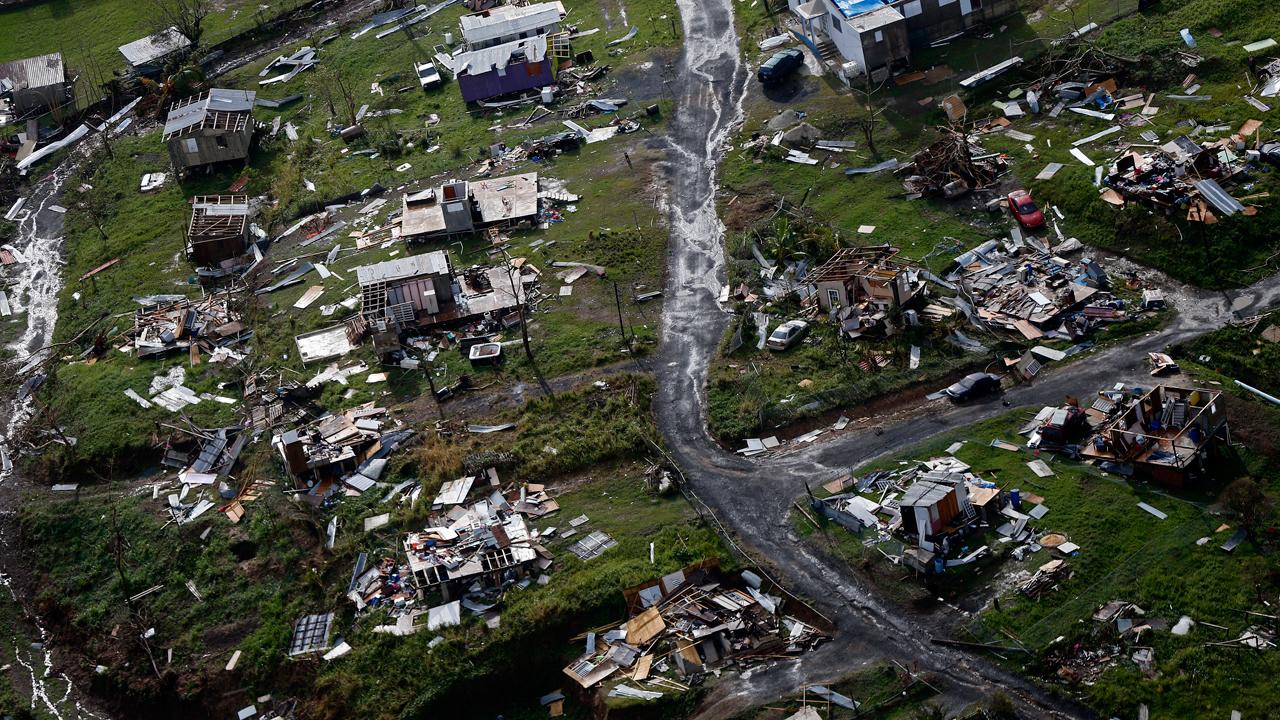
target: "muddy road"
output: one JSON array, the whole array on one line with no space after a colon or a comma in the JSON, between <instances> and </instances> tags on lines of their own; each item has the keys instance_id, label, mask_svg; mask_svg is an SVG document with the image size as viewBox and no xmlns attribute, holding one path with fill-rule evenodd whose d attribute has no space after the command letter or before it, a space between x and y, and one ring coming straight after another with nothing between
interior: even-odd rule
<instances>
[{"instance_id":1,"label":"muddy road","mask_svg":"<svg viewBox=\"0 0 1280 720\"><path fill-rule=\"evenodd\" d=\"M722 241L725 230L716 215L717 159L732 130L740 123L748 72L739 59L730 0L680 0L686 45L674 86L678 105L670 136L669 168L671 236L657 407L660 428L692 491L747 550L766 565L784 585L806 597L838 626L835 641L797 661L754 671L720 684L701 712L701 718L722 718L797 690L805 683L828 681L874 662L891 661L942 677L940 704L953 711L984 699L1001 689L1031 718L1092 718L1094 713L1076 703L1050 694L978 657L930 644L930 634L943 634L956 618L906 611L881 603L872 587L833 558L800 543L787 520L792 501L804 493L805 483L815 484L905 446L1007 411L1000 401L914 416L876 431L854 432L782 456L751 461L727 452L711 439L706 429L705 396L708 369L729 319L716 300L724 280ZM1097 353L1007 393L1012 405L1059 403L1067 395L1091 392L1121 379L1145 377L1146 353L1218 328L1234 316L1246 316L1280 304L1280 277L1231 294L1200 291L1161 278L1179 313L1166 329Z\"/></svg>"}]
</instances>

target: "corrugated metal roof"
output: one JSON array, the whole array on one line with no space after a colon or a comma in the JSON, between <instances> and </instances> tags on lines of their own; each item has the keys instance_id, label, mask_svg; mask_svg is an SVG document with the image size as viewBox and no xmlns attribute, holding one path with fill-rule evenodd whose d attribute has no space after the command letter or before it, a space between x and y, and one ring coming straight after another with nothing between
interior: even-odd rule
<instances>
[{"instance_id":1,"label":"corrugated metal roof","mask_svg":"<svg viewBox=\"0 0 1280 720\"><path fill-rule=\"evenodd\" d=\"M899 501L900 507L931 506L935 505L947 496L954 488L926 480L920 480L907 489Z\"/></svg>"},{"instance_id":2,"label":"corrugated metal roof","mask_svg":"<svg viewBox=\"0 0 1280 720\"><path fill-rule=\"evenodd\" d=\"M460 17L460 24L463 36L468 43L480 43L508 36L516 36L549 27L559 22L566 13L561 2L547 2L521 7L506 5L486 11Z\"/></svg>"},{"instance_id":3,"label":"corrugated metal roof","mask_svg":"<svg viewBox=\"0 0 1280 720\"><path fill-rule=\"evenodd\" d=\"M10 80L14 89L41 88L65 83L65 71L62 56L56 52L40 56L12 61L0 64L0 79Z\"/></svg>"},{"instance_id":4,"label":"corrugated metal roof","mask_svg":"<svg viewBox=\"0 0 1280 720\"><path fill-rule=\"evenodd\" d=\"M1232 215L1245 210L1244 205L1224 190L1215 180L1206 179L1194 183L1196 187L1204 198L1208 200L1221 212L1226 215Z\"/></svg>"},{"instance_id":5,"label":"corrugated metal roof","mask_svg":"<svg viewBox=\"0 0 1280 720\"><path fill-rule=\"evenodd\" d=\"M433 252L401 258L356 268L358 282L361 286L380 281L393 281L426 275L448 274L449 270L447 257L445 251L433 251Z\"/></svg>"},{"instance_id":6,"label":"corrugated metal roof","mask_svg":"<svg viewBox=\"0 0 1280 720\"><path fill-rule=\"evenodd\" d=\"M546 57L547 47L546 36L537 36L473 51L460 53L453 58L455 74L480 75L508 65L514 55L521 54L524 62L540 62Z\"/></svg>"},{"instance_id":7,"label":"corrugated metal roof","mask_svg":"<svg viewBox=\"0 0 1280 720\"><path fill-rule=\"evenodd\" d=\"M252 109L256 95L254 91L237 90L214 88L194 102L189 98L175 102L166 119L163 133L166 138L173 134L200 125L211 111L226 112L244 112Z\"/></svg>"},{"instance_id":8,"label":"corrugated metal roof","mask_svg":"<svg viewBox=\"0 0 1280 720\"><path fill-rule=\"evenodd\" d=\"M190 46L192 42L179 32L175 26L119 47L119 51L130 65L136 66L143 65L166 56L180 49Z\"/></svg>"}]
</instances>

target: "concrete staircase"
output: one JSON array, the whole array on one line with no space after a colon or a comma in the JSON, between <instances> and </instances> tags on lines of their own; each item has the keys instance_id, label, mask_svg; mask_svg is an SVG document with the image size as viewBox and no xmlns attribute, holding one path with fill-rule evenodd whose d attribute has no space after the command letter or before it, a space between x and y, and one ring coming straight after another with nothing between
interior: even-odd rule
<instances>
[{"instance_id":1,"label":"concrete staircase","mask_svg":"<svg viewBox=\"0 0 1280 720\"><path fill-rule=\"evenodd\" d=\"M828 64L840 64L841 60L838 50L832 41L828 39L817 45L818 54L823 63Z\"/></svg>"}]
</instances>

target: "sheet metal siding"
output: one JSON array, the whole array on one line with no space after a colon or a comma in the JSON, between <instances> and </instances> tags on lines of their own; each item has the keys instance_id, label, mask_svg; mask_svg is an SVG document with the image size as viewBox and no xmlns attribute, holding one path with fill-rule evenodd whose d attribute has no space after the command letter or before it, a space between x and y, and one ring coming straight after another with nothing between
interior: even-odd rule
<instances>
[{"instance_id":1,"label":"sheet metal siding","mask_svg":"<svg viewBox=\"0 0 1280 720\"><path fill-rule=\"evenodd\" d=\"M505 94L543 87L554 84L554 79L550 57L536 63L520 63L507 66L505 76L499 75L496 70L478 75L459 75L457 81L464 101L469 102L483 100Z\"/></svg>"},{"instance_id":2,"label":"sheet metal siding","mask_svg":"<svg viewBox=\"0 0 1280 720\"><path fill-rule=\"evenodd\" d=\"M981 8L975 8L967 14L962 12L962 2L955 0L941 6L938 0L919 0L922 13L906 18L906 22L911 41L915 45L927 44L933 41L971 28L982 23L1011 14L1017 10L1016 0L986 0ZM900 11L909 0L898 0L891 5Z\"/></svg>"},{"instance_id":3,"label":"sheet metal siding","mask_svg":"<svg viewBox=\"0 0 1280 720\"><path fill-rule=\"evenodd\" d=\"M237 257L242 254L247 246L247 228L244 236L221 238L210 240L192 240L191 257L193 262L199 266L215 266L223 261Z\"/></svg>"},{"instance_id":4,"label":"sheet metal siding","mask_svg":"<svg viewBox=\"0 0 1280 720\"><path fill-rule=\"evenodd\" d=\"M237 133L224 130L202 130L185 136L171 138L166 144L175 169L180 170L217 162L240 160L248 157L252 131L251 123L244 131ZM186 140L195 140L197 147L197 151L193 156L185 151ZM218 136L226 139L227 147L223 148L218 146L217 141Z\"/></svg>"}]
</instances>

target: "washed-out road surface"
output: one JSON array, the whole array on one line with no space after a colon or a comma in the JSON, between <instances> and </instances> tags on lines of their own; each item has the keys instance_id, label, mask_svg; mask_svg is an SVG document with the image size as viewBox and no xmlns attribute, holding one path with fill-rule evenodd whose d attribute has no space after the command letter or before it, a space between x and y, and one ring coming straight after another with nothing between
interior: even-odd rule
<instances>
[{"instance_id":1,"label":"washed-out road surface","mask_svg":"<svg viewBox=\"0 0 1280 720\"><path fill-rule=\"evenodd\" d=\"M1000 401L913 415L893 426L846 434L778 457L750 460L728 453L708 436L705 412L707 369L717 350L729 319L717 301L724 279L722 240L725 231L716 213L717 161L732 131L740 124L748 71L740 59L730 0L678 0L685 32L684 50L674 89L678 103L669 141L670 238L657 407L660 430L691 491L728 528L733 540L775 574L775 579L832 619L837 626L834 641L798 659L723 680L703 707L701 718L721 718L799 690L806 683L829 681L873 663L892 661L938 678L939 703L952 711L985 699L998 690L1007 694L1028 718L1092 718L1096 714L1076 703L1048 692L982 658L932 644L929 638L950 625L944 617L892 607L846 566L799 541L787 520L792 502L804 493L805 484L818 484L887 453L1007 411ZM1057 404L1068 395L1093 392L1118 380L1145 376L1146 353L1221 327L1229 318L1257 313L1280 303L1280 278L1271 278L1239 292L1215 293L1181 286L1165 278L1160 281L1176 302L1178 316L1163 330L1073 362L1066 371L1047 372L1033 384L1017 387L1004 396L1013 405Z\"/></svg>"}]
</instances>

